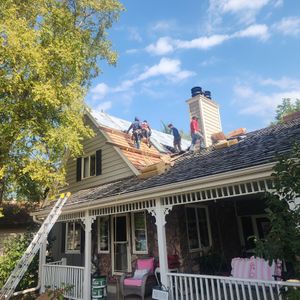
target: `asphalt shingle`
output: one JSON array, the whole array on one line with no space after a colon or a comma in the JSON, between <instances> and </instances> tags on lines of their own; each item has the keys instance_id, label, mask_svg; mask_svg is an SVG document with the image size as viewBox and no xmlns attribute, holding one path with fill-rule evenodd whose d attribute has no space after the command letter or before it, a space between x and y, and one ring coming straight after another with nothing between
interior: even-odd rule
<instances>
[{"instance_id":1,"label":"asphalt shingle","mask_svg":"<svg viewBox=\"0 0 300 300\"><path fill-rule=\"evenodd\" d=\"M81 202L90 201L126 193L148 189L154 187L170 184L230 171L236 170L269 163L276 160L278 155L285 154L291 151L294 143L300 143L300 119L290 122L268 127L263 129L248 133L245 138L237 144L230 147L218 150L209 149L204 150L200 153L187 153L176 160L174 166L169 169L166 173L146 179L141 179L134 177L127 178L122 180L78 192L73 195L68 203L70 205Z\"/></svg>"}]
</instances>

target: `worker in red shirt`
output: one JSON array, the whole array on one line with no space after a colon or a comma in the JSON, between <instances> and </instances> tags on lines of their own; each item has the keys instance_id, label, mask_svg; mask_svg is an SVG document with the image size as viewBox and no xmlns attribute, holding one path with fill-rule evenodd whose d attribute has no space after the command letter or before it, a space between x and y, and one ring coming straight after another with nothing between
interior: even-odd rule
<instances>
[{"instance_id":1,"label":"worker in red shirt","mask_svg":"<svg viewBox=\"0 0 300 300\"><path fill-rule=\"evenodd\" d=\"M194 151L195 145L198 140L200 141L200 149L203 148L204 148L203 141L203 136L199 127L198 118L195 116L193 116L190 125L190 129L191 133L192 141L190 148L190 151Z\"/></svg>"}]
</instances>

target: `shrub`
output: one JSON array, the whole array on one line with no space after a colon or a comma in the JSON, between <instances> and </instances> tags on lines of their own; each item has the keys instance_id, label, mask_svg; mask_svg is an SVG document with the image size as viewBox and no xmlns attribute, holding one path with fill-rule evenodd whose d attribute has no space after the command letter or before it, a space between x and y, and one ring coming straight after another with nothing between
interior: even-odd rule
<instances>
[{"instance_id":1,"label":"shrub","mask_svg":"<svg viewBox=\"0 0 300 300\"><path fill-rule=\"evenodd\" d=\"M19 234L13 238L8 238L4 243L3 255L0 258L0 288L3 286L13 270L15 266L26 250L31 241L34 235L30 233L26 233L24 234ZM33 287L37 286L38 276L38 255L36 255L17 287L16 290L22 290Z\"/></svg>"}]
</instances>

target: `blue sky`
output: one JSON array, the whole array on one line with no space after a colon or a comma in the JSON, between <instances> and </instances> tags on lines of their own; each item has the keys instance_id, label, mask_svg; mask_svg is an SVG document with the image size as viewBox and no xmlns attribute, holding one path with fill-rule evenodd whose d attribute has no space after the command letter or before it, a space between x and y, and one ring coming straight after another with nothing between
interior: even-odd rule
<instances>
[{"instance_id":1,"label":"blue sky","mask_svg":"<svg viewBox=\"0 0 300 300\"><path fill-rule=\"evenodd\" d=\"M200 86L205 90L210 90L214 100L220 104L222 126L225 133L240 127L245 127L250 131L267 126L274 119L276 107L284 97L300 98L300 1L296 0L197 0L191 1L150 0L128 0L122 2L127 10L122 14L118 23L114 24L108 36L119 55L117 66L113 67L101 62L102 75L94 79L86 100L93 109L100 110L124 119L131 120L136 116L147 120L153 128L161 129L161 121L171 122L178 128L188 132L189 124L188 108L185 101L191 97L190 89L195 86Z\"/></svg>"}]
</instances>

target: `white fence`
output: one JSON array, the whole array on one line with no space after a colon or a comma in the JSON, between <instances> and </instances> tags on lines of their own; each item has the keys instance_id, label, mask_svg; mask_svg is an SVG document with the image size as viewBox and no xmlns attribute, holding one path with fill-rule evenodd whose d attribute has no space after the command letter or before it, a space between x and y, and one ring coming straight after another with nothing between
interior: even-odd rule
<instances>
[{"instance_id":1,"label":"white fence","mask_svg":"<svg viewBox=\"0 0 300 300\"><path fill-rule=\"evenodd\" d=\"M48 289L54 290L59 289L64 289L64 296L69 299L79 300L83 300L83 289L84 271L84 267L69 266L60 264L43 264L42 280L41 285L42 292Z\"/></svg>"},{"instance_id":2,"label":"white fence","mask_svg":"<svg viewBox=\"0 0 300 300\"><path fill-rule=\"evenodd\" d=\"M287 296L287 292L292 293L298 288L300 292L300 283L295 283L280 281L262 281L250 279L242 279L230 277L225 277L206 275L183 274L179 273L167 273L168 279L170 283L170 294L172 300L281 300L296 299Z\"/></svg>"}]
</instances>

